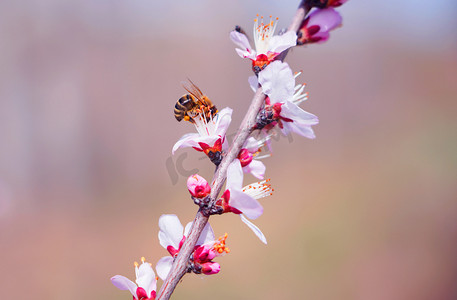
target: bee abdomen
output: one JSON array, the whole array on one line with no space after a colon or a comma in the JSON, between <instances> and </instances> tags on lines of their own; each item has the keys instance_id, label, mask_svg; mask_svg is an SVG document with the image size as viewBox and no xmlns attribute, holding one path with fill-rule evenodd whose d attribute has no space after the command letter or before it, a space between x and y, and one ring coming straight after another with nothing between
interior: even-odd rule
<instances>
[{"instance_id":1,"label":"bee abdomen","mask_svg":"<svg viewBox=\"0 0 457 300\"><path fill-rule=\"evenodd\" d=\"M188 110L192 109L195 103L195 100L193 96L189 94L187 94L178 99L178 100L175 106L177 109L178 107L183 110Z\"/></svg>"},{"instance_id":2,"label":"bee abdomen","mask_svg":"<svg viewBox=\"0 0 457 300\"><path fill-rule=\"evenodd\" d=\"M187 94L178 99L178 100L175 105L174 110L174 114L177 121L180 121L184 119L188 111L192 109L195 104L195 101L193 96L189 94Z\"/></svg>"}]
</instances>

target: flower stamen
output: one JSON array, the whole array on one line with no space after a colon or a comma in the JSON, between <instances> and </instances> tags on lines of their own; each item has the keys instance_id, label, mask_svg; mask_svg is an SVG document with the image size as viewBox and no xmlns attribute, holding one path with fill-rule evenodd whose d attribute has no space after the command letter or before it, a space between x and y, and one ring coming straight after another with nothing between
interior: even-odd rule
<instances>
[{"instance_id":1,"label":"flower stamen","mask_svg":"<svg viewBox=\"0 0 457 300\"><path fill-rule=\"evenodd\" d=\"M213 248L217 253L221 254L225 252L226 253L230 253L230 249L224 244L226 244L226 240L229 234L225 233L224 236L219 237L218 239L214 244Z\"/></svg>"},{"instance_id":2,"label":"flower stamen","mask_svg":"<svg viewBox=\"0 0 457 300\"><path fill-rule=\"evenodd\" d=\"M266 179L266 180L251 184L243 188L242 191L252 197L256 199L258 199L272 195L272 193L274 190L268 182L270 181L270 179Z\"/></svg>"}]
</instances>

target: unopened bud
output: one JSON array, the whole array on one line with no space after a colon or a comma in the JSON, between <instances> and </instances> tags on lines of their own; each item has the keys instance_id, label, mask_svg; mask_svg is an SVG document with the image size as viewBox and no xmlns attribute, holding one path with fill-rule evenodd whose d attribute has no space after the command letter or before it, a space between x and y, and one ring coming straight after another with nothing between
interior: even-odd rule
<instances>
[{"instance_id":1,"label":"unopened bud","mask_svg":"<svg viewBox=\"0 0 457 300\"><path fill-rule=\"evenodd\" d=\"M210 194L211 190L211 188L207 181L202 177L197 174L193 174L195 175L190 176L187 181L187 187L190 193L193 197L199 198L203 198Z\"/></svg>"},{"instance_id":2,"label":"unopened bud","mask_svg":"<svg viewBox=\"0 0 457 300\"><path fill-rule=\"evenodd\" d=\"M342 19L341 15L337 11L332 8L327 8L323 9L318 9L312 12L302 23L297 33L297 44L300 45L311 43L321 43L327 41L330 35L329 32L334 29L341 25Z\"/></svg>"},{"instance_id":3,"label":"unopened bud","mask_svg":"<svg viewBox=\"0 0 457 300\"><path fill-rule=\"evenodd\" d=\"M328 0L327 7L336 7L340 6L349 0Z\"/></svg>"},{"instance_id":4,"label":"unopened bud","mask_svg":"<svg viewBox=\"0 0 457 300\"><path fill-rule=\"evenodd\" d=\"M207 243L209 244L199 246L194 252L194 260L197 262L205 262L209 261L215 258L216 257L216 253L214 250L214 243Z\"/></svg>"},{"instance_id":5,"label":"unopened bud","mask_svg":"<svg viewBox=\"0 0 457 300\"><path fill-rule=\"evenodd\" d=\"M340 6L346 2L348 1L346 0L307 0L306 3L309 7L325 8L330 7L335 7Z\"/></svg>"},{"instance_id":6,"label":"unopened bud","mask_svg":"<svg viewBox=\"0 0 457 300\"><path fill-rule=\"evenodd\" d=\"M242 168L250 164L253 159L253 155L246 149L245 148L241 149L238 155L238 160L239 158Z\"/></svg>"},{"instance_id":7,"label":"unopened bud","mask_svg":"<svg viewBox=\"0 0 457 300\"><path fill-rule=\"evenodd\" d=\"M213 262L209 262L201 264L202 269L202 273L206 274L207 275L215 274L219 273L220 269L220 267L219 263Z\"/></svg>"}]
</instances>

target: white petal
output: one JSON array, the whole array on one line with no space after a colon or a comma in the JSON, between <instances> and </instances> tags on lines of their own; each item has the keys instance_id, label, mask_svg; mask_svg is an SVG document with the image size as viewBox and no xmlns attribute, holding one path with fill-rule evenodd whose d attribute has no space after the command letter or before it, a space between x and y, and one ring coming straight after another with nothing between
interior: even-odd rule
<instances>
[{"instance_id":1,"label":"white petal","mask_svg":"<svg viewBox=\"0 0 457 300\"><path fill-rule=\"evenodd\" d=\"M257 76L253 75L253 76L248 77L248 82L252 90L255 92L257 91L259 83L258 82Z\"/></svg>"},{"instance_id":2,"label":"white petal","mask_svg":"<svg viewBox=\"0 0 457 300\"><path fill-rule=\"evenodd\" d=\"M215 240L215 236L212 228L208 222L205 226L200 235L200 236L197 241L196 245L202 245L210 241L214 241ZM184 235L187 237L190 231L193 222L189 222L186 226L184 231Z\"/></svg>"},{"instance_id":3,"label":"white petal","mask_svg":"<svg viewBox=\"0 0 457 300\"><path fill-rule=\"evenodd\" d=\"M193 223L194 222L190 222L186 224L184 231L184 236L185 236L187 237L190 231L191 227Z\"/></svg>"},{"instance_id":4,"label":"white petal","mask_svg":"<svg viewBox=\"0 0 457 300\"><path fill-rule=\"evenodd\" d=\"M238 48L235 49L235 50L240 57L243 58L255 59L255 50L254 52L244 51Z\"/></svg>"},{"instance_id":5,"label":"white petal","mask_svg":"<svg viewBox=\"0 0 457 300\"><path fill-rule=\"evenodd\" d=\"M230 190L230 198L229 205L239 210L250 219L255 219L262 215L263 211L262 205L254 198L239 190Z\"/></svg>"},{"instance_id":6,"label":"white petal","mask_svg":"<svg viewBox=\"0 0 457 300\"><path fill-rule=\"evenodd\" d=\"M205 225L205 226L198 240L196 245L202 245L208 242L216 240L215 239L215 237L214 232L209 222Z\"/></svg>"},{"instance_id":7,"label":"white petal","mask_svg":"<svg viewBox=\"0 0 457 300\"><path fill-rule=\"evenodd\" d=\"M250 164L243 168L243 171L247 172L245 173L250 173L254 176L259 179L263 179L266 169L266 167L261 161L257 160L253 159Z\"/></svg>"},{"instance_id":8,"label":"white petal","mask_svg":"<svg viewBox=\"0 0 457 300\"><path fill-rule=\"evenodd\" d=\"M145 290L148 296L150 296L152 291L156 289L156 282L155 274L153 270L153 269L149 263L143 263L139 266L138 271L138 276L136 280L136 283Z\"/></svg>"},{"instance_id":9,"label":"white petal","mask_svg":"<svg viewBox=\"0 0 457 300\"><path fill-rule=\"evenodd\" d=\"M305 111L295 104L287 101L282 105L281 109L281 113L280 115L293 120L295 124L295 122L306 125L314 125L318 124L318 120L317 116L314 115Z\"/></svg>"},{"instance_id":10,"label":"white petal","mask_svg":"<svg viewBox=\"0 0 457 300\"><path fill-rule=\"evenodd\" d=\"M234 159L232 163L228 166L227 173L226 189L233 190L241 190L242 186L243 178L243 173L240 161L238 159Z\"/></svg>"},{"instance_id":11,"label":"white petal","mask_svg":"<svg viewBox=\"0 0 457 300\"><path fill-rule=\"evenodd\" d=\"M221 137L225 136L227 130L231 122L231 116L233 111L231 108L227 107L218 112L217 116L215 132L216 135Z\"/></svg>"},{"instance_id":12,"label":"white petal","mask_svg":"<svg viewBox=\"0 0 457 300\"><path fill-rule=\"evenodd\" d=\"M249 137L246 141L243 146L243 148L247 149L250 153L254 153L257 152L261 145L258 140L253 137Z\"/></svg>"},{"instance_id":13,"label":"white petal","mask_svg":"<svg viewBox=\"0 0 457 300\"><path fill-rule=\"evenodd\" d=\"M230 34L230 38L235 44L241 48L241 50L250 51L252 52L252 48L246 35L236 31L231 31Z\"/></svg>"},{"instance_id":14,"label":"white petal","mask_svg":"<svg viewBox=\"0 0 457 300\"><path fill-rule=\"evenodd\" d=\"M199 147L198 143L194 141L200 137L201 136L197 133L190 133L183 135L175 144L173 147L172 152L173 155L176 151L177 150L182 147Z\"/></svg>"},{"instance_id":15,"label":"white petal","mask_svg":"<svg viewBox=\"0 0 457 300\"><path fill-rule=\"evenodd\" d=\"M179 248L179 244L183 237L183 227L180 222L178 217L175 215L162 215L159 219L159 226L160 230L158 235L160 243L165 249L170 245L177 249Z\"/></svg>"},{"instance_id":16,"label":"white petal","mask_svg":"<svg viewBox=\"0 0 457 300\"><path fill-rule=\"evenodd\" d=\"M283 124L283 128L281 128L281 131L284 136L286 136L290 134L290 133L294 131L291 130L291 126L288 126L293 124L293 122L284 122Z\"/></svg>"},{"instance_id":17,"label":"white petal","mask_svg":"<svg viewBox=\"0 0 457 300\"><path fill-rule=\"evenodd\" d=\"M241 219L256 235L264 244L268 244L267 243L266 239L264 235L259 228L252 223L248 220L242 215L240 215Z\"/></svg>"},{"instance_id":18,"label":"white petal","mask_svg":"<svg viewBox=\"0 0 457 300\"><path fill-rule=\"evenodd\" d=\"M283 129L283 133L286 135L291 131L309 139L314 139L315 135L313 130L310 125L296 123L296 122L285 123Z\"/></svg>"},{"instance_id":19,"label":"white petal","mask_svg":"<svg viewBox=\"0 0 457 300\"><path fill-rule=\"evenodd\" d=\"M274 36L270 39L268 47L268 51L276 53L280 53L287 49L291 47L296 46L297 37L296 33L292 31L289 31L280 36L276 35Z\"/></svg>"},{"instance_id":20,"label":"white petal","mask_svg":"<svg viewBox=\"0 0 457 300\"><path fill-rule=\"evenodd\" d=\"M199 142L204 143L212 146L220 137L218 135L208 136L201 136L197 133L192 133L184 135L173 147L172 154L177 150L177 149L185 147L194 147L198 149L201 149Z\"/></svg>"},{"instance_id":21,"label":"white petal","mask_svg":"<svg viewBox=\"0 0 457 300\"><path fill-rule=\"evenodd\" d=\"M170 256L165 256L167 257L163 257L157 262L156 267L157 275L163 280L165 280L167 276L171 269L173 262L173 258Z\"/></svg>"},{"instance_id":22,"label":"white petal","mask_svg":"<svg viewBox=\"0 0 457 300\"><path fill-rule=\"evenodd\" d=\"M136 294L137 286L136 284L124 276L118 275L111 277L111 281L118 289L123 290L129 290L133 296L137 299L138 299Z\"/></svg>"},{"instance_id":23,"label":"white petal","mask_svg":"<svg viewBox=\"0 0 457 300\"><path fill-rule=\"evenodd\" d=\"M263 70L259 74L259 81L262 87L263 92L268 95L272 103L283 102L287 100L292 99L294 93L295 83L295 79L291 70L287 63L284 63L279 61L275 61L270 64Z\"/></svg>"}]
</instances>

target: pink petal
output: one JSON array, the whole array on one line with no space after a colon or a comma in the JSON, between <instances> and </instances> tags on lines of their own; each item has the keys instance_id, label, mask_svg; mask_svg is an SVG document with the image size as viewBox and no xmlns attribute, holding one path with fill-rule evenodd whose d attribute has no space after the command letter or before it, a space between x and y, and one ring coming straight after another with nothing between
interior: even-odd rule
<instances>
[{"instance_id":1,"label":"pink petal","mask_svg":"<svg viewBox=\"0 0 457 300\"><path fill-rule=\"evenodd\" d=\"M211 188L207 181L201 176L197 174L196 174L189 176L189 177L187 181L187 186L188 190L193 197L199 198L203 198L207 196L211 191Z\"/></svg>"},{"instance_id":2,"label":"pink petal","mask_svg":"<svg viewBox=\"0 0 457 300\"><path fill-rule=\"evenodd\" d=\"M289 31L281 35L276 35L271 38L268 45L268 51L276 53L280 53L287 49L291 47L296 46L297 36L295 32Z\"/></svg>"},{"instance_id":3,"label":"pink petal","mask_svg":"<svg viewBox=\"0 0 457 300\"><path fill-rule=\"evenodd\" d=\"M322 43L328 40L330 36L329 32L325 31L326 32L319 32L312 36L312 39L316 39L318 38L320 39L315 42L317 43Z\"/></svg>"},{"instance_id":4,"label":"pink petal","mask_svg":"<svg viewBox=\"0 0 457 300\"><path fill-rule=\"evenodd\" d=\"M121 275L116 275L111 278L111 281L118 289L123 290L129 290L133 296L137 299L136 293L137 285L133 282L127 278Z\"/></svg>"},{"instance_id":5,"label":"pink petal","mask_svg":"<svg viewBox=\"0 0 457 300\"><path fill-rule=\"evenodd\" d=\"M264 235L258 227L253 224L253 223L248 220L242 215L240 215L241 219L255 234L264 244L268 244L267 243L266 239Z\"/></svg>"},{"instance_id":6,"label":"pink petal","mask_svg":"<svg viewBox=\"0 0 457 300\"><path fill-rule=\"evenodd\" d=\"M263 211L263 207L256 199L245 193L240 190L230 190L231 195L229 205L235 208L240 211L250 219L255 219L262 215Z\"/></svg>"},{"instance_id":7,"label":"pink petal","mask_svg":"<svg viewBox=\"0 0 457 300\"><path fill-rule=\"evenodd\" d=\"M159 226L160 230L158 235L160 243L165 249L170 245L177 249L179 248L179 244L183 237L183 227L180 222L178 217L175 215L162 215L159 219Z\"/></svg>"},{"instance_id":8,"label":"pink petal","mask_svg":"<svg viewBox=\"0 0 457 300\"><path fill-rule=\"evenodd\" d=\"M340 14L336 10L332 8L327 8L325 9L317 9L309 15L309 20L307 26L308 28L314 25L318 25L321 32L327 32L334 29L339 26L342 22L342 18Z\"/></svg>"},{"instance_id":9,"label":"pink petal","mask_svg":"<svg viewBox=\"0 0 457 300\"><path fill-rule=\"evenodd\" d=\"M202 268L202 273L206 275L209 275L216 274L220 271L220 267L219 263L213 262L209 262L201 264Z\"/></svg>"},{"instance_id":10,"label":"pink petal","mask_svg":"<svg viewBox=\"0 0 457 300\"><path fill-rule=\"evenodd\" d=\"M163 280L165 280L168 275L169 271L170 272L173 262L173 258L170 256L165 256L167 257L163 257L157 262L156 267L157 275Z\"/></svg>"},{"instance_id":11,"label":"pink petal","mask_svg":"<svg viewBox=\"0 0 457 300\"><path fill-rule=\"evenodd\" d=\"M295 79L291 70L288 64L280 61L275 61L270 64L263 70L259 74L259 81L265 94L268 95L273 104L278 102L282 102L287 100L292 99L294 93L295 85Z\"/></svg>"}]
</instances>

